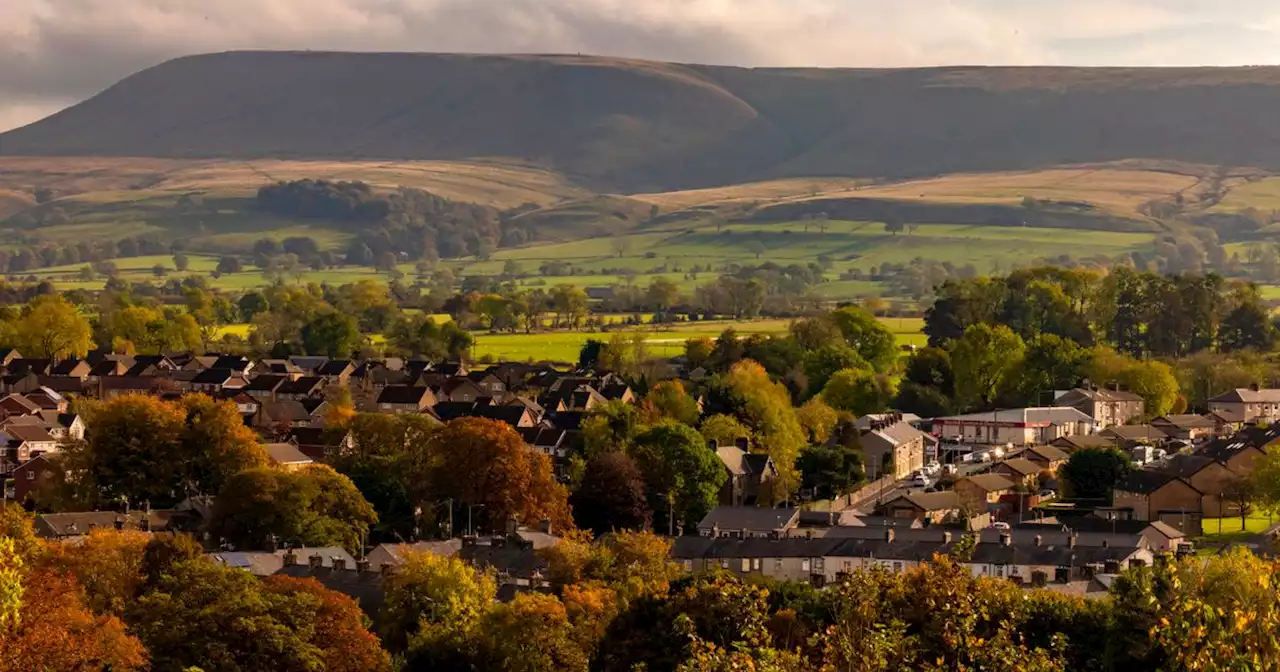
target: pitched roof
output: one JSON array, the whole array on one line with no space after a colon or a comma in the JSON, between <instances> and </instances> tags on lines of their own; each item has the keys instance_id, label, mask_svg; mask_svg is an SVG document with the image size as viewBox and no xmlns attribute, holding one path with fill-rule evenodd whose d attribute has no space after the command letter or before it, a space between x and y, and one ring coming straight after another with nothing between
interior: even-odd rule
<instances>
[{"instance_id":1,"label":"pitched roof","mask_svg":"<svg viewBox=\"0 0 1280 672\"><path fill-rule=\"evenodd\" d=\"M337 376L346 373L350 373L354 371L354 366L350 360L341 359L329 360L320 366L316 368L315 373L322 376Z\"/></svg>"},{"instance_id":2,"label":"pitched roof","mask_svg":"<svg viewBox=\"0 0 1280 672\"><path fill-rule=\"evenodd\" d=\"M1059 450L1053 446L1060 445L1065 445L1070 447L1074 450L1088 448L1108 448L1115 447L1115 441L1100 434L1093 434L1089 435L1079 435L1065 436L1054 439L1050 446L1040 446L1035 448L1041 448L1052 447L1064 456L1061 460L1066 458L1066 454ZM1057 458L1045 458L1048 459L1059 459Z\"/></svg>"},{"instance_id":3,"label":"pitched roof","mask_svg":"<svg viewBox=\"0 0 1280 672\"><path fill-rule=\"evenodd\" d=\"M1075 388L1058 397L1058 401L1072 397L1097 401L1112 402L1142 402L1144 397L1125 390L1116 390L1101 388L1096 389L1084 388Z\"/></svg>"},{"instance_id":4,"label":"pitched roof","mask_svg":"<svg viewBox=\"0 0 1280 672\"><path fill-rule=\"evenodd\" d=\"M263 391L272 392L277 390L289 380L287 376L275 374L260 374L253 378L243 389L247 392Z\"/></svg>"},{"instance_id":5,"label":"pitched roof","mask_svg":"<svg viewBox=\"0 0 1280 672\"><path fill-rule=\"evenodd\" d=\"M380 404L421 404L423 399L430 393L429 388L424 387L401 385L389 385L380 392L376 402Z\"/></svg>"},{"instance_id":6,"label":"pitched roof","mask_svg":"<svg viewBox=\"0 0 1280 672\"><path fill-rule=\"evenodd\" d=\"M1099 433L1101 434L1114 436L1125 441L1157 441L1167 439L1168 435L1162 431L1150 425L1118 425L1106 429Z\"/></svg>"},{"instance_id":7,"label":"pitched roof","mask_svg":"<svg viewBox=\"0 0 1280 672\"><path fill-rule=\"evenodd\" d=\"M1268 388L1255 390L1251 388L1237 388L1206 400L1210 402L1235 403L1280 403L1280 389Z\"/></svg>"},{"instance_id":8,"label":"pitched roof","mask_svg":"<svg viewBox=\"0 0 1280 672\"><path fill-rule=\"evenodd\" d=\"M11 437L20 441L41 442L53 442L57 440L42 426L31 424L12 424L5 427L3 432Z\"/></svg>"},{"instance_id":9,"label":"pitched roof","mask_svg":"<svg viewBox=\"0 0 1280 672\"><path fill-rule=\"evenodd\" d=\"M1046 425L1072 423L1092 423L1094 419L1073 407L1027 407L1029 408L1008 409L937 418L934 422L953 423L1000 423L1041 424Z\"/></svg>"},{"instance_id":10,"label":"pitched roof","mask_svg":"<svg viewBox=\"0 0 1280 672\"><path fill-rule=\"evenodd\" d=\"M956 492L952 490L933 492L911 492L905 493L885 504L886 508L899 498L926 512L933 511L956 510L961 508L961 501Z\"/></svg>"},{"instance_id":11,"label":"pitched roof","mask_svg":"<svg viewBox=\"0 0 1280 672\"><path fill-rule=\"evenodd\" d=\"M1152 469L1181 478L1189 478L1217 462L1213 458L1203 455L1179 453L1171 456L1163 461L1152 466Z\"/></svg>"},{"instance_id":12,"label":"pitched roof","mask_svg":"<svg viewBox=\"0 0 1280 672\"><path fill-rule=\"evenodd\" d=\"M779 509L744 506L740 507L726 506L717 506L699 522L698 529L706 529L717 527L723 530L779 530L795 524L797 517L797 509Z\"/></svg>"},{"instance_id":13,"label":"pitched roof","mask_svg":"<svg viewBox=\"0 0 1280 672\"><path fill-rule=\"evenodd\" d=\"M302 404L296 400L287 399L275 401L261 401L260 412L270 419L276 421L284 421L297 422L310 420L310 414Z\"/></svg>"},{"instance_id":14,"label":"pitched roof","mask_svg":"<svg viewBox=\"0 0 1280 672\"><path fill-rule=\"evenodd\" d=\"M296 563L307 566L312 556L319 555L322 566L331 569L335 558L344 562L347 567L354 567L355 559L346 550L339 547L298 547L290 549L280 549L276 551L224 551L207 554L211 559L225 566L247 570L256 576L264 577L278 573L284 567L285 556L290 553L294 554Z\"/></svg>"},{"instance_id":15,"label":"pitched roof","mask_svg":"<svg viewBox=\"0 0 1280 672\"><path fill-rule=\"evenodd\" d=\"M235 373L232 369L212 368L208 368L198 373L191 381L193 384L210 385L221 385L226 383Z\"/></svg>"},{"instance_id":16,"label":"pitched roof","mask_svg":"<svg viewBox=\"0 0 1280 672\"><path fill-rule=\"evenodd\" d=\"M1048 461L1053 462L1066 460L1070 457L1066 452L1052 445L1040 445L1030 447L1022 452L1037 456ZM1108 447L1112 446L1111 441L1104 441L1103 445Z\"/></svg>"},{"instance_id":17,"label":"pitched roof","mask_svg":"<svg viewBox=\"0 0 1280 672\"><path fill-rule=\"evenodd\" d=\"M1216 424L1210 419L1200 415L1190 414L1181 414L1179 415L1170 415L1162 416L1153 420L1151 424L1155 427L1161 427L1165 426L1182 429L1212 428Z\"/></svg>"},{"instance_id":18,"label":"pitched roof","mask_svg":"<svg viewBox=\"0 0 1280 672\"><path fill-rule=\"evenodd\" d=\"M503 422L513 427L517 426L529 411L525 406L489 406L479 406L473 412L474 416Z\"/></svg>"},{"instance_id":19,"label":"pitched roof","mask_svg":"<svg viewBox=\"0 0 1280 672\"><path fill-rule=\"evenodd\" d=\"M1124 479L1114 487L1117 491L1144 494L1149 494L1155 492L1169 483L1178 479L1174 474L1148 469L1138 469L1130 471Z\"/></svg>"},{"instance_id":20,"label":"pitched roof","mask_svg":"<svg viewBox=\"0 0 1280 672\"><path fill-rule=\"evenodd\" d=\"M475 414L477 407L476 402L457 402L447 401L438 403L431 408L441 420L446 422L463 417L469 417Z\"/></svg>"},{"instance_id":21,"label":"pitched roof","mask_svg":"<svg viewBox=\"0 0 1280 672\"><path fill-rule=\"evenodd\" d=\"M983 490L989 492L995 492L1012 489L1015 484L1006 477L1001 474L979 474L968 476L958 480L957 483L967 481Z\"/></svg>"},{"instance_id":22,"label":"pitched roof","mask_svg":"<svg viewBox=\"0 0 1280 672\"><path fill-rule=\"evenodd\" d=\"M560 446L565 440L568 435L567 431L562 429L547 427L527 427L518 429L526 443L536 447L547 448L555 448Z\"/></svg>"},{"instance_id":23,"label":"pitched roof","mask_svg":"<svg viewBox=\"0 0 1280 672\"><path fill-rule=\"evenodd\" d=\"M289 443L267 443L264 447L271 462L278 465L288 465L309 464L313 463L313 459L304 454L295 444Z\"/></svg>"},{"instance_id":24,"label":"pitched roof","mask_svg":"<svg viewBox=\"0 0 1280 672\"><path fill-rule=\"evenodd\" d=\"M1027 476L1041 472L1041 466L1023 457L1016 457L1014 458L1005 460L999 464L1014 472L1023 476Z\"/></svg>"}]
</instances>

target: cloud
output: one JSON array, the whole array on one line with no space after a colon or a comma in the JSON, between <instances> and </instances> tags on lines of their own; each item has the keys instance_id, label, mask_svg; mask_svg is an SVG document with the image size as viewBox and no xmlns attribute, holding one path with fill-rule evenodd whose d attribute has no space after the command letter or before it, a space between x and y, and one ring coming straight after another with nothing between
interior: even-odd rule
<instances>
[{"instance_id":1,"label":"cloud","mask_svg":"<svg viewBox=\"0 0 1280 672\"><path fill-rule=\"evenodd\" d=\"M2 0L0 10L0 128L15 126L98 92L126 75L177 56L235 49L273 49L587 53L691 62L743 65L888 67L960 64L1217 65L1276 62L1280 50L1280 8L1265 0L756 0Z\"/></svg>"}]
</instances>

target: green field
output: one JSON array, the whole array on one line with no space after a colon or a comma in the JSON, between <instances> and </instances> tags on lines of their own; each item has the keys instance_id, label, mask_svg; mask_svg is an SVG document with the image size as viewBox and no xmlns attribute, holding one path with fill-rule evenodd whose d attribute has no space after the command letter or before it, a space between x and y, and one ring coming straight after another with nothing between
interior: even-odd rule
<instances>
[{"instance_id":1,"label":"green field","mask_svg":"<svg viewBox=\"0 0 1280 672\"><path fill-rule=\"evenodd\" d=\"M1256 513L1247 517L1243 528L1240 517L1236 516L1223 518L1205 518L1202 522L1203 536L1196 540L1201 543L1212 544L1223 544L1241 542L1260 534L1280 519L1263 514Z\"/></svg>"}]
</instances>

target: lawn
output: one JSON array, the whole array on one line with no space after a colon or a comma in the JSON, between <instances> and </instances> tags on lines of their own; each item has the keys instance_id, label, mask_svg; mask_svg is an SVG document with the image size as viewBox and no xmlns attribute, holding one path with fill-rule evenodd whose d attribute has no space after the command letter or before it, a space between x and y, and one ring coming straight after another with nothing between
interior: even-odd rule
<instances>
[{"instance_id":1,"label":"lawn","mask_svg":"<svg viewBox=\"0 0 1280 672\"><path fill-rule=\"evenodd\" d=\"M1197 543L1216 544L1225 544L1243 541L1260 534L1277 521L1275 517L1255 513L1247 518L1243 528L1239 516L1224 518L1205 518L1202 522L1203 536L1197 539Z\"/></svg>"}]
</instances>

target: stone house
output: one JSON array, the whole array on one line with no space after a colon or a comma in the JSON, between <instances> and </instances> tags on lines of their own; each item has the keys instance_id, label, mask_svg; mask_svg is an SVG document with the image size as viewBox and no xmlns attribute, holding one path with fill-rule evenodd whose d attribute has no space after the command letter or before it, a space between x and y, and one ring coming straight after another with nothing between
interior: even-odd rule
<instances>
[{"instance_id":1,"label":"stone house","mask_svg":"<svg viewBox=\"0 0 1280 672\"><path fill-rule=\"evenodd\" d=\"M1083 387L1070 390L1058 396L1055 400L1055 405L1072 407L1091 417L1099 428L1126 424L1131 421L1142 417L1145 411L1145 402L1141 396L1115 387L1104 389L1093 387Z\"/></svg>"}]
</instances>

